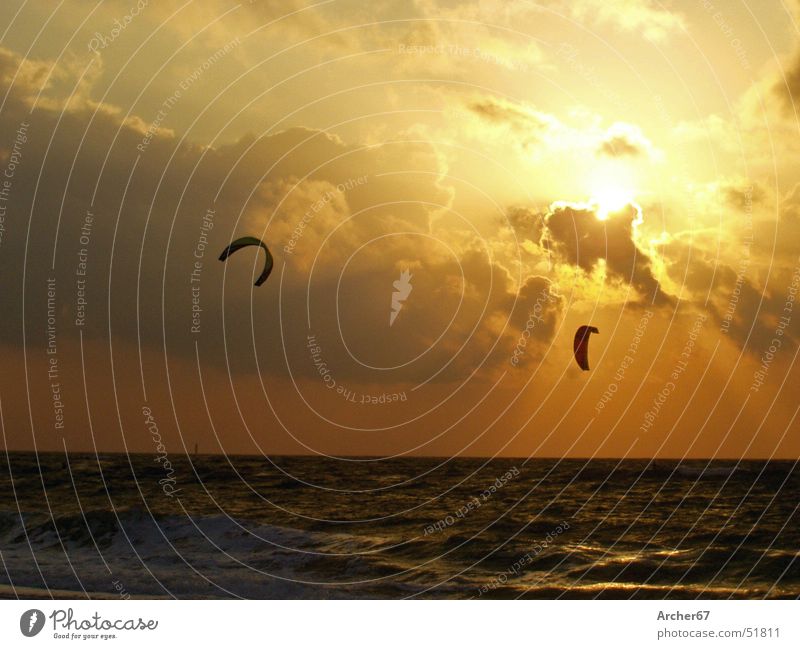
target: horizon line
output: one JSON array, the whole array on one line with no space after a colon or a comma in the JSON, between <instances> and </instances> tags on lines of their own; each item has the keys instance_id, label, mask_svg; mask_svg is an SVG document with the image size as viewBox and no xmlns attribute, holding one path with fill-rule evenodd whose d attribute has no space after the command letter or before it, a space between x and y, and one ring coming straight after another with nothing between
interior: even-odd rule
<instances>
[{"instance_id":1,"label":"horizon line","mask_svg":"<svg viewBox=\"0 0 800 649\"><path fill-rule=\"evenodd\" d=\"M800 458L776 457L685 457L619 456L553 456L459 455L397 455L388 457L377 455L344 455L340 456L306 453L278 453L269 455L254 453L195 453L187 452L181 453L177 451L171 454L180 457L254 457L267 458L271 457L294 458L317 458L346 460L351 459L420 459L443 460L449 459L520 460L564 460L579 461L605 460L628 461L632 460L671 461L695 461L762 462L777 461L799 463ZM137 456L156 455L150 452L102 451L65 451L51 450L46 451L15 449L0 449L1 453L9 454L16 453L25 453L41 455L85 455L102 456L106 455Z\"/></svg>"}]
</instances>

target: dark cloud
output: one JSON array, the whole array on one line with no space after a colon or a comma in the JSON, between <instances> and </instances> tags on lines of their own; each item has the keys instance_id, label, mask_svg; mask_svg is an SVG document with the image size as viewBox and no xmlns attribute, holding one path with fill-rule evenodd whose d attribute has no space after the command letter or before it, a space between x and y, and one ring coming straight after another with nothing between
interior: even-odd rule
<instances>
[{"instance_id":1,"label":"dark cloud","mask_svg":"<svg viewBox=\"0 0 800 649\"><path fill-rule=\"evenodd\" d=\"M611 278L628 283L637 290L642 303L660 305L673 303L673 299L662 291L654 275L650 258L636 246L634 239L634 227L640 216L639 209L631 204L611 214L604 220L599 219L595 211L589 207L558 203L545 218L546 225L542 241L562 262L578 267L589 274L603 261L606 271Z\"/></svg>"},{"instance_id":2,"label":"dark cloud","mask_svg":"<svg viewBox=\"0 0 800 649\"><path fill-rule=\"evenodd\" d=\"M648 154L652 148L649 142L643 135L638 127L626 123L618 122L610 127L595 152L599 155L613 158L642 156Z\"/></svg>"},{"instance_id":3,"label":"dark cloud","mask_svg":"<svg viewBox=\"0 0 800 649\"><path fill-rule=\"evenodd\" d=\"M529 325L531 313L536 315L537 338L545 342L549 342L554 334L564 306L564 298L554 292L551 281L547 278L539 276L534 276L528 278L518 294L518 303L513 311L512 322L521 332Z\"/></svg>"},{"instance_id":4,"label":"dark cloud","mask_svg":"<svg viewBox=\"0 0 800 649\"><path fill-rule=\"evenodd\" d=\"M29 120L27 138L13 181L1 253L5 310L0 315L3 344L18 348L25 340L42 350L48 277L56 277L59 342L64 348L77 345L79 332L86 341L115 341L191 360L200 352L204 364L239 374L287 375L312 377L317 375L306 341L312 334L337 381L383 382L461 379L477 371L483 376L506 364L543 278L515 283L481 240L444 247L432 227L434 213L447 210L453 194L439 182L440 157L430 144L397 141L378 146L353 144L321 131L296 127L261 137L251 135L218 147L201 147L159 130L142 151L146 125L84 101L63 110L45 105L29 111L34 85L15 85L0 116L4 150L10 150L21 119ZM232 237L255 234L269 244L276 260L273 275L262 288L251 286L261 258L244 250L222 264L216 258ZM394 283L403 269L411 270L413 289L394 325L388 326ZM561 303L553 299L534 334L529 356L552 336ZM88 262L85 279L86 319L80 331L76 326L77 269L83 248ZM0 78L9 79L18 60L8 55L0 61ZM191 332L196 287L201 332ZM90 211L93 219L90 237L81 242L81 229ZM200 244L203 252L198 283L191 282ZM213 207L212 227L204 227L203 216Z\"/></svg>"},{"instance_id":5,"label":"dark cloud","mask_svg":"<svg viewBox=\"0 0 800 649\"><path fill-rule=\"evenodd\" d=\"M789 191L780 203L780 217L785 220L797 223L800 223L800 183L798 183Z\"/></svg>"},{"instance_id":6,"label":"dark cloud","mask_svg":"<svg viewBox=\"0 0 800 649\"><path fill-rule=\"evenodd\" d=\"M540 242L544 227L544 214L532 208L521 206L515 206L510 208L506 212L506 218L507 222L515 232L517 237L528 239L536 243Z\"/></svg>"},{"instance_id":7,"label":"dark cloud","mask_svg":"<svg viewBox=\"0 0 800 649\"><path fill-rule=\"evenodd\" d=\"M678 237L659 246L658 251L663 260L668 275L673 282L681 287L681 294L687 299L696 298L702 301L712 288L714 280L714 274L719 261L704 248L692 244L692 242Z\"/></svg>"},{"instance_id":8,"label":"dark cloud","mask_svg":"<svg viewBox=\"0 0 800 649\"><path fill-rule=\"evenodd\" d=\"M643 153L643 149L635 142L624 135L617 135L604 140L598 148L598 153L610 157L636 156Z\"/></svg>"},{"instance_id":9,"label":"dark cloud","mask_svg":"<svg viewBox=\"0 0 800 649\"><path fill-rule=\"evenodd\" d=\"M743 250L738 266L732 266L694 243L676 238L662 248L667 271L672 281L680 285L683 298L707 309L712 316L718 331L733 340L737 346L756 356L760 355L775 337L779 317L786 314L787 299L792 288L794 270L785 264L775 264L766 287L758 284L759 266L752 251ZM788 313L790 317L780 336L797 342L800 333L800 323L794 315L792 307Z\"/></svg>"},{"instance_id":10,"label":"dark cloud","mask_svg":"<svg viewBox=\"0 0 800 649\"><path fill-rule=\"evenodd\" d=\"M756 206L764 203L767 196L766 190L758 183L745 184L743 183L731 183L725 185L722 189L723 196L726 204L738 210L751 211Z\"/></svg>"},{"instance_id":11,"label":"dark cloud","mask_svg":"<svg viewBox=\"0 0 800 649\"><path fill-rule=\"evenodd\" d=\"M778 97L787 113L794 114L797 110L797 104L800 99L800 54L796 54L784 71L784 76L775 81L772 87L774 94Z\"/></svg>"},{"instance_id":12,"label":"dark cloud","mask_svg":"<svg viewBox=\"0 0 800 649\"><path fill-rule=\"evenodd\" d=\"M517 104L493 98L487 98L482 100L468 103L467 108L473 113L489 124L506 128L513 134L520 137L519 144L524 148L538 141L543 133L553 125L545 116L524 108Z\"/></svg>"},{"instance_id":13,"label":"dark cloud","mask_svg":"<svg viewBox=\"0 0 800 649\"><path fill-rule=\"evenodd\" d=\"M738 270L726 265L721 265L716 269L715 284L709 307L723 331L735 341L737 346L759 357L775 339L780 339L784 347L789 340L795 346L800 340L800 323L794 310L794 304L788 301L791 291L797 292L796 279L792 270L785 268L775 268L766 287L760 288L742 267ZM780 318L787 318L782 323Z\"/></svg>"}]
</instances>

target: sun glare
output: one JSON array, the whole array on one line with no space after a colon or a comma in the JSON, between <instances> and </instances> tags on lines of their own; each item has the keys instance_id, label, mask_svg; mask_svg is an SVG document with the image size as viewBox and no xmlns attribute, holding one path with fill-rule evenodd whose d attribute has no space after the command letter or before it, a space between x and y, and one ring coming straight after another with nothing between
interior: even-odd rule
<instances>
[{"instance_id":1,"label":"sun glare","mask_svg":"<svg viewBox=\"0 0 800 649\"><path fill-rule=\"evenodd\" d=\"M634 195L632 191L626 188L615 186L605 186L594 191L591 196L589 203L596 207L596 211L597 215L600 220L606 220L610 214L621 209L627 205L634 202Z\"/></svg>"}]
</instances>

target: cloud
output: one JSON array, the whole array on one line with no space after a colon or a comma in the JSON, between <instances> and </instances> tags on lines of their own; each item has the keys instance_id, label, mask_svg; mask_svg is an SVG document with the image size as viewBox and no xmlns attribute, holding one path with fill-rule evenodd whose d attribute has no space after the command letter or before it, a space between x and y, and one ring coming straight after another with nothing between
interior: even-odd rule
<instances>
[{"instance_id":1,"label":"cloud","mask_svg":"<svg viewBox=\"0 0 800 649\"><path fill-rule=\"evenodd\" d=\"M544 215L538 211L529 207L523 206L513 206L506 211L506 218L509 224L518 236L538 243L541 239L545 223Z\"/></svg>"},{"instance_id":2,"label":"cloud","mask_svg":"<svg viewBox=\"0 0 800 649\"><path fill-rule=\"evenodd\" d=\"M608 130L596 150L598 154L614 158L644 155L650 154L653 150L652 145L638 127L623 123L615 123Z\"/></svg>"},{"instance_id":3,"label":"cloud","mask_svg":"<svg viewBox=\"0 0 800 649\"><path fill-rule=\"evenodd\" d=\"M780 204L780 214L781 218L791 222L800 223L800 183L796 183L792 188L784 197Z\"/></svg>"},{"instance_id":4,"label":"cloud","mask_svg":"<svg viewBox=\"0 0 800 649\"><path fill-rule=\"evenodd\" d=\"M786 113L793 116L797 111L797 104L800 99L800 53L795 53L781 75L780 75L773 81L772 90L781 103Z\"/></svg>"},{"instance_id":5,"label":"cloud","mask_svg":"<svg viewBox=\"0 0 800 649\"><path fill-rule=\"evenodd\" d=\"M638 145L622 135L618 135L609 138L603 141L598 149L598 153L611 157L634 156L641 154L642 150Z\"/></svg>"},{"instance_id":6,"label":"cloud","mask_svg":"<svg viewBox=\"0 0 800 649\"><path fill-rule=\"evenodd\" d=\"M796 50L789 61L785 68L784 67L772 82L772 91L779 99L786 113L796 118L797 110L797 103L800 98L800 51ZM796 1L789 7L782 7L783 11L791 12L791 17L796 23L800 15L800 6Z\"/></svg>"},{"instance_id":7,"label":"cloud","mask_svg":"<svg viewBox=\"0 0 800 649\"><path fill-rule=\"evenodd\" d=\"M494 126L504 128L517 140L520 145L524 148L539 142L549 132L553 132L559 128L558 120L551 116L520 104L501 99L488 97L482 99L469 102L466 108L482 120Z\"/></svg>"},{"instance_id":8,"label":"cloud","mask_svg":"<svg viewBox=\"0 0 800 649\"><path fill-rule=\"evenodd\" d=\"M616 281L630 284L638 293L637 300L644 304L664 305L673 303L674 299L664 293L654 275L650 257L637 247L635 240L635 229L641 222L642 217L640 209L633 205L628 205L618 211L610 213L607 219L601 220L594 209L584 204L555 203L545 218L545 229L541 241L561 262L574 266L589 274L602 267L609 276Z\"/></svg>"},{"instance_id":9,"label":"cloud","mask_svg":"<svg viewBox=\"0 0 800 649\"><path fill-rule=\"evenodd\" d=\"M204 148L157 129L144 151L137 147L144 137L140 121L87 103L69 104L61 111L43 105L28 113L35 82L12 93L0 118L3 133L15 133L20 114L31 122L15 175L6 220L9 226L2 241L2 272L18 277L27 260L25 283L15 281L4 294L3 343L20 347L24 328L29 340L36 339L49 306L40 293L50 277L56 276L59 346L76 349L79 332L86 343L112 340L192 362L199 348L205 364L240 375L317 377L317 370L308 350L307 337L313 335L337 381L384 384L427 380L456 381L474 374L487 377L505 368L532 309L541 313L525 357L531 359L551 341L563 304L557 297L537 308L536 297L550 285L546 278L514 277L492 255L491 245L476 235L457 237L445 226L437 227L436 215L448 211L453 191L441 183L442 158L432 145L400 137L379 146L350 142L320 130L298 127L259 137L248 135L228 144ZM265 239L275 258L274 274L262 288L251 286L260 263L259 252L242 251L223 264L215 258L231 239L244 234ZM413 289L393 327L388 327L394 281L405 267L413 269ZM88 264L82 293L87 318L79 330L76 326L76 266L84 248ZM80 239L88 213L93 219L89 240ZM24 225L31 213L33 238L28 238ZM26 322L14 316L26 304ZM193 332L193 315L198 313L199 331ZM20 62L6 55L12 67Z\"/></svg>"},{"instance_id":10,"label":"cloud","mask_svg":"<svg viewBox=\"0 0 800 649\"><path fill-rule=\"evenodd\" d=\"M732 265L719 258L717 249L713 242L686 235L673 238L661 248L666 271L672 282L679 286L682 299L709 311L719 331L735 342L736 347L756 356L760 355L775 337L779 317L788 313L789 321L780 335L795 341L800 340L800 324L792 313L793 307L785 312L797 267L775 264L766 283L759 281L759 267L763 262L756 250L756 246L744 247L736 264ZM796 265L797 257L795 248L793 255Z\"/></svg>"},{"instance_id":11,"label":"cloud","mask_svg":"<svg viewBox=\"0 0 800 649\"><path fill-rule=\"evenodd\" d=\"M620 30L644 35L649 40L662 41L675 34L682 32L686 27L685 18L678 12L667 8L657 0L616 0L612 2L605 0L571 0L564 4L564 8L580 21L589 20L599 25L610 25Z\"/></svg>"},{"instance_id":12,"label":"cloud","mask_svg":"<svg viewBox=\"0 0 800 649\"><path fill-rule=\"evenodd\" d=\"M724 201L729 205L738 210L742 210L751 213L755 205L763 204L767 197L767 192L760 184L756 183L739 182L733 181L723 184L721 189Z\"/></svg>"},{"instance_id":13,"label":"cloud","mask_svg":"<svg viewBox=\"0 0 800 649\"><path fill-rule=\"evenodd\" d=\"M391 380L415 382L433 378L438 381L462 380L474 373L485 378L507 368L515 347L531 313L538 313L537 327L532 331L526 351L526 360L537 359L552 339L563 308L563 301L555 296L549 299L550 280L542 277L528 277L521 287L516 287L509 274L502 266L489 260L485 252L477 249L465 251L456 258L444 254L435 242L421 243L417 236L394 239L391 246L378 248L350 264L336 291L332 278L323 280L312 294L314 315L336 311L342 335L328 327L322 335L326 358L346 379L367 380L373 374L353 362L353 357L372 367L391 368ZM413 289L393 325L388 327L393 283L406 268L411 269Z\"/></svg>"},{"instance_id":14,"label":"cloud","mask_svg":"<svg viewBox=\"0 0 800 649\"><path fill-rule=\"evenodd\" d=\"M500 17L513 26L517 27L541 20L542 10L537 5L544 4L556 12L568 15L576 20L598 26L610 25L620 31L642 34L652 40L661 41L683 30L686 22L682 14L665 6L661 0L549 0L535 4L502 2L498 0L485 0L479 3L453 3L446 0L426 0L415 5L429 7L428 13L442 14L483 23L496 23Z\"/></svg>"}]
</instances>

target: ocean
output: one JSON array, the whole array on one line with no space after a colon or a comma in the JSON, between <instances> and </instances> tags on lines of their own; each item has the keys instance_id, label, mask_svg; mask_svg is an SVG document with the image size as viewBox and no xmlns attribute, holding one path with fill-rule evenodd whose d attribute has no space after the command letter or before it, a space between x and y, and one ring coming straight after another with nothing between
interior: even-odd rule
<instances>
[{"instance_id":1,"label":"ocean","mask_svg":"<svg viewBox=\"0 0 800 649\"><path fill-rule=\"evenodd\" d=\"M211 456L171 457L169 466L150 455L35 454L9 452L0 456L0 597L193 598L793 598L800 596L800 471L794 462L500 459L257 457Z\"/></svg>"}]
</instances>

